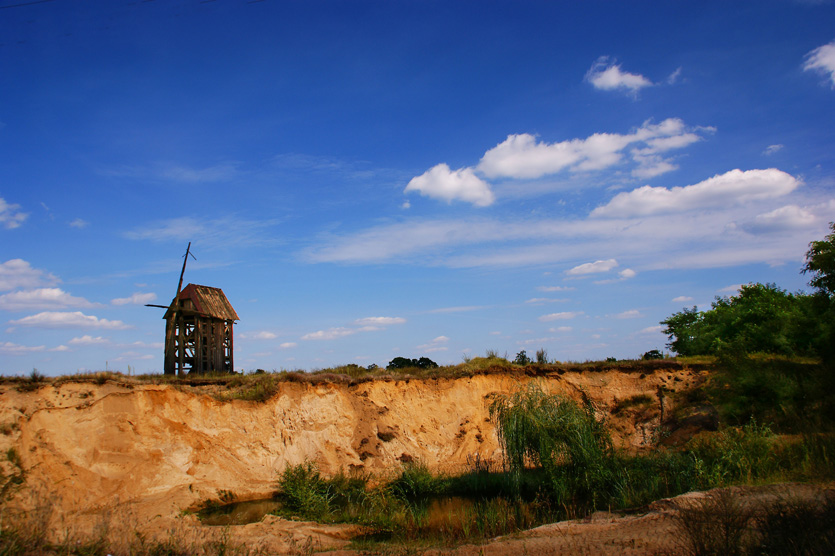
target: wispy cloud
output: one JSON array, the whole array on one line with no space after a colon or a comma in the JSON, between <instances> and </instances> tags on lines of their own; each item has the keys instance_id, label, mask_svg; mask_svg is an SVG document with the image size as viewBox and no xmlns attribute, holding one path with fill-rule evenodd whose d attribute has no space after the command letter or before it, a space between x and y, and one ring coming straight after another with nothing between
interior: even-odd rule
<instances>
[{"instance_id":1,"label":"wispy cloud","mask_svg":"<svg viewBox=\"0 0 835 556\"><path fill-rule=\"evenodd\" d=\"M357 328L337 327L336 327L325 330L321 330L303 335L301 339L304 340L332 340L352 335L361 331L362 330Z\"/></svg>"},{"instance_id":2,"label":"wispy cloud","mask_svg":"<svg viewBox=\"0 0 835 556\"><path fill-rule=\"evenodd\" d=\"M539 317L539 321L544 322L548 322L558 320L568 320L573 319L585 313L581 311L569 311L567 312L560 312L544 315Z\"/></svg>"},{"instance_id":3,"label":"wispy cloud","mask_svg":"<svg viewBox=\"0 0 835 556\"><path fill-rule=\"evenodd\" d=\"M118 329L127 329L132 327L119 320L110 320L84 314L81 312L78 311L74 312L43 312L15 320L10 321L11 325L42 328L85 328Z\"/></svg>"},{"instance_id":4,"label":"wispy cloud","mask_svg":"<svg viewBox=\"0 0 835 556\"><path fill-rule=\"evenodd\" d=\"M36 352L46 351L46 346L42 345L38 346L26 346L9 342L0 342L0 353L11 355L21 355Z\"/></svg>"},{"instance_id":5,"label":"wispy cloud","mask_svg":"<svg viewBox=\"0 0 835 556\"><path fill-rule=\"evenodd\" d=\"M238 335L243 339L266 340L271 340L277 338L277 336L275 333L267 331L258 331L260 332L245 333Z\"/></svg>"},{"instance_id":6,"label":"wispy cloud","mask_svg":"<svg viewBox=\"0 0 835 556\"><path fill-rule=\"evenodd\" d=\"M123 234L126 238L134 240L147 240L157 242L167 242L171 241L182 242L189 241L199 238L200 245L225 247L242 246L247 246L271 243L275 241L267 232L278 223L274 220L248 220L231 216L210 219L187 217L176 218L155 222L135 228Z\"/></svg>"},{"instance_id":7,"label":"wispy cloud","mask_svg":"<svg viewBox=\"0 0 835 556\"><path fill-rule=\"evenodd\" d=\"M454 306L450 307L437 308L427 311L428 313L433 314L443 314L450 313L469 312L474 311L481 310L486 308L486 306Z\"/></svg>"},{"instance_id":8,"label":"wispy cloud","mask_svg":"<svg viewBox=\"0 0 835 556\"><path fill-rule=\"evenodd\" d=\"M0 295L0 310L15 311L68 308L73 307L84 308L96 306L94 304L83 298L73 296L58 288L41 288L39 289L18 291Z\"/></svg>"},{"instance_id":9,"label":"wispy cloud","mask_svg":"<svg viewBox=\"0 0 835 556\"><path fill-rule=\"evenodd\" d=\"M598 260L593 262L581 264L566 271L566 275L576 276L597 273L607 272L618 266L618 262L614 259L609 259L605 260Z\"/></svg>"},{"instance_id":10,"label":"wispy cloud","mask_svg":"<svg viewBox=\"0 0 835 556\"><path fill-rule=\"evenodd\" d=\"M82 335L84 336L72 338L67 344L74 345L96 345L109 344L110 340L101 336L93 337L90 335Z\"/></svg>"},{"instance_id":11,"label":"wispy cloud","mask_svg":"<svg viewBox=\"0 0 835 556\"><path fill-rule=\"evenodd\" d=\"M628 319L637 318L643 316L641 312L636 309L632 309L634 310L629 310L613 315L612 318L621 319Z\"/></svg>"},{"instance_id":12,"label":"wispy cloud","mask_svg":"<svg viewBox=\"0 0 835 556\"><path fill-rule=\"evenodd\" d=\"M10 204L0 197L0 226L7 229L14 229L19 227L27 218L30 214L19 211L21 205L15 204Z\"/></svg>"},{"instance_id":13,"label":"wispy cloud","mask_svg":"<svg viewBox=\"0 0 835 556\"><path fill-rule=\"evenodd\" d=\"M364 318L358 319L353 323L360 326L387 326L406 323L406 319L401 317L368 317Z\"/></svg>"},{"instance_id":14,"label":"wispy cloud","mask_svg":"<svg viewBox=\"0 0 835 556\"><path fill-rule=\"evenodd\" d=\"M448 348L445 344L449 343L449 338L443 335L435 338L429 342L421 345L416 346L416 350L417 349L425 353L430 353L444 351L448 351Z\"/></svg>"},{"instance_id":15,"label":"wispy cloud","mask_svg":"<svg viewBox=\"0 0 835 556\"><path fill-rule=\"evenodd\" d=\"M566 299L543 298L532 298L525 301L526 304L540 305L544 304L557 303L561 303L569 301Z\"/></svg>"},{"instance_id":16,"label":"wispy cloud","mask_svg":"<svg viewBox=\"0 0 835 556\"><path fill-rule=\"evenodd\" d=\"M835 89L835 40L827 44L819 47L813 50L806 55L806 59L803 65L804 71L815 71L823 75L828 75L832 88Z\"/></svg>"},{"instance_id":17,"label":"wispy cloud","mask_svg":"<svg viewBox=\"0 0 835 556\"><path fill-rule=\"evenodd\" d=\"M239 176L236 163L225 163L203 167L197 167L171 162L157 162L141 166L123 166L115 168L100 169L99 173L110 177L185 183L190 184L211 183L231 180Z\"/></svg>"},{"instance_id":18,"label":"wispy cloud","mask_svg":"<svg viewBox=\"0 0 835 556\"><path fill-rule=\"evenodd\" d=\"M21 288L31 289L43 286L50 286L61 281L54 275L42 270L33 268L27 261L20 259L12 259L0 264L0 291L6 291Z\"/></svg>"},{"instance_id":19,"label":"wispy cloud","mask_svg":"<svg viewBox=\"0 0 835 556\"><path fill-rule=\"evenodd\" d=\"M141 292L137 292L128 297L111 299L111 303L114 305L126 305L128 304L141 305L152 302L157 299L157 294L150 292L145 293Z\"/></svg>"}]
</instances>

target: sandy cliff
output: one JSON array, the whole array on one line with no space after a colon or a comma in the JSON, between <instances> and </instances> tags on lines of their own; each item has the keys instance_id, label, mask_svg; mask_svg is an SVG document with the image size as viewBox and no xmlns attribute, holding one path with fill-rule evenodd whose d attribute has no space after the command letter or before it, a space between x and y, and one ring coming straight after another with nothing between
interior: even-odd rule
<instances>
[{"instance_id":1,"label":"sandy cliff","mask_svg":"<svg viewBox=\"0 0 835 556\"><path fill-rule=\"evenodd\" d=\"M206 498L216 498L220 490L232 491L241 499L267 496L274 488L276 477L286 466L314 460L325 474L358 467L375 473L396 473L403 461L420 460L433 468L450 471L466 468L468 456L479 454L483 460L501 461L495 428L487 416L491 394L508 392L534 381L548 392L559 392L579 400L584 391L607 419L620 446L645 446L660 423L661 411L671 412L671 392L685 388L701 378L697 371L673 367L646 374L613 370L556 373L545 376L491 374L455 379L378 380L353 384L285 382L268 402L219 401L210 395L180 387L113 381L97 384L93 382L47 382L36 390L21 392L12 384L0 385L0 424L6 424L0 443L3 454L13 448L25 473L25 483L16 489L13 503L31 507L47 500L53 510L53 519L65 524L92 527L91 516L128 509L137 524L157 522L157 528ZM616 402L644 393L652 399L639 406L612 414ZM13 461L3 463L6 476L15 472Z\"/></svg>"}]
</instances>

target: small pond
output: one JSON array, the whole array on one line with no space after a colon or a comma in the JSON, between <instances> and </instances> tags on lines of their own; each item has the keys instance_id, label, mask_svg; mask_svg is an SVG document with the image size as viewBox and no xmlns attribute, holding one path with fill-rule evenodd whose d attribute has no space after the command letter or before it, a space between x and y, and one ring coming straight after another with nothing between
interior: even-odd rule
<instances>
[{"instance_id":1,"label":"small pond","mask_svg":"<svg viewBox=\"0 0 835 556\"><path fill-rule=\"evenodd\" d=\"M260 521L266 515L281 509L282 505L280 501L276 499L271 498L269 499L263 499L233 503L208 509L201 510L197 514L202 523L213 526L243 525Z\"/></svg>"},{"instance_id":2,"label":"small pond","mask_svg":"<svg viewBox=\"0 0 835 556\"><path fill-rule=\"evenodd\" d=\"M438 496L414 501L404 504L403 527L409 531L408 535L429 536L491 536L523 528L528 528L550 521L554 516L547 509L534 502L515 502L502 498L474 498L458 496ZM205 525L218 526L241 525L260 521L267 514L280 513L283 507L280 500L271 498L229 504L199 511L198 516Z\"/></svg>"}]
</instances>

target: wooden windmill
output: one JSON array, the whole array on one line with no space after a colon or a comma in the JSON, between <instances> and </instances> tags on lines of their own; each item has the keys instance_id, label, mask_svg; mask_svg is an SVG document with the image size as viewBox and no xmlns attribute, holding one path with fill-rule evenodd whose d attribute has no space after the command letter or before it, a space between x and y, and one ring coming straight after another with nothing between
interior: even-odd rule
<instances>
[{"instance_id":1,"label":"wooden windmill","mask_svg":"<svg viewBox=\"0 0 835 556\"><path fill-rule=\"evenodd\" d=\"M188 258L191 254L189 242L178 284L176 295L169 306L148 304L148 306L167 308L164 318L166 322L164 365L164 373L181 376L191 373L234 373L233 354L233 324L239 317L220 288L191 284L182 289L183 278Z\"/></svg>"}]
</instances>

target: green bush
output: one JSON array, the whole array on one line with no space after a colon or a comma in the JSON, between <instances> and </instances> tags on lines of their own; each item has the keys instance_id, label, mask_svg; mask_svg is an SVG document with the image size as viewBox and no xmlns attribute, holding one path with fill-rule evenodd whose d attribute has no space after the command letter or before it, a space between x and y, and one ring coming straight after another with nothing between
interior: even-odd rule
<instances>
[{"instance_id":1,"label":"green bush","mask_svg":"<svg viewBox=\"0 0 835 556\"><path fill-rule=\"evenodd\" d=\"M278 483L278 492L287 508L298 513L304 517L317 520L327 520L332 510L332 503L335 497L332 486L321 477L315 464L309 462L285 468Z\"/></svg>"},{"instance_id":2,"label":"green bush","mask_svg":"<svg viewBox=\"0 0 835 556\"><path fill-rule=\"evenodd\" d=\"M571 400L557 395L548 395L536 386L530 386L509 396L501 395L495 397L490 407L491 419L495 422L507 465L516 478L528 464L541 466L547 475L552 496L559 505L573 500L576 504L589 501L593 506L600 493L608 491L612 479L614 451L610 436L604 425L595 418L594 411L590 404L582 407Z\"/></svg>"}]
</instances>

